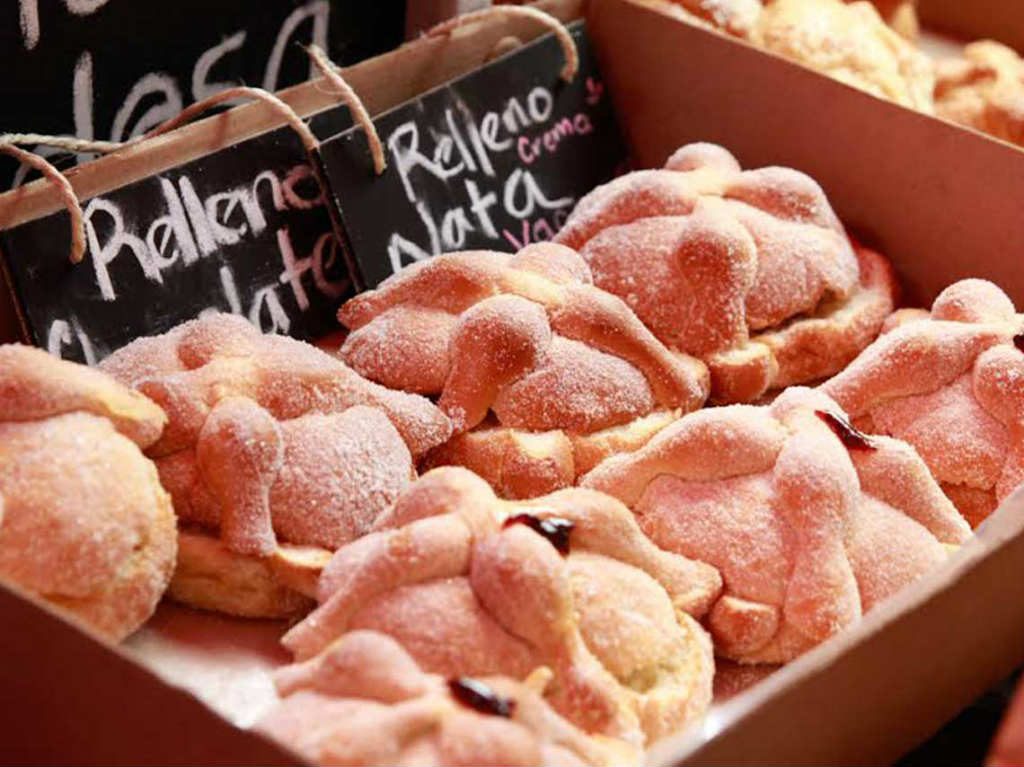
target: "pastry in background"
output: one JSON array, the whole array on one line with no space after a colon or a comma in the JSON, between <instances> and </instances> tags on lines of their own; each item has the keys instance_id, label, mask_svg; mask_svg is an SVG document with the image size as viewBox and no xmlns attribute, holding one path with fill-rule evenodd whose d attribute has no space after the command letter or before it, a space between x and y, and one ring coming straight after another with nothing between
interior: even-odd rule
<instances>
[{"instance_id":1,"label":"pastry in background","mask_svg":"<svg viewBox=\"0 0 1024 767\"><path fill-rule=\"evenodd\" d=\"M725 588L706 619L718 656L748 664L785 663L856 622L866 612L946 559L947 548L966 541L971 529L943 493L911 446L889 437L867 437L853 428L837 405L820 391L794 386L781 393L770 406L737 405L703 410L683 417L633 454L611 457L582 479L582 486L609 493L632 508L642 529L658 546L712 564L721 572Z\"/></svg>"},{"instance_id":2,"label":"pastry in background","mask_svg":"<svg viewBox=\"0 0 1024 767\"><path fill-rule=\"evenodd\" d=\"M1024 352L1024 322L1007 295L989 281L970 279L954 283L937 296L930 313L922 310L902 310L893 315L885 332L846 369L820 388L838 402L864 431L890 435L912 444L943 488L972 526L978 526L1024 478Z\"/></svg>"},{"instance_id":3,"label":"pastry in background","mask_svg":"<svg viewBox=\"0 0 1024 767\"><path fill-rule=\"evenodd\" d=\"M773 0L640 0L667 10L673 10L692 23L722 30L741 37L748 36L755 26L764 6L772 4ZM902 36L910 40L916 39L918 32L918 24L915 6L917 0L870 0L883 20ZM834 0L811 0L831 5ZM860 0L843 0L848 3Z\"/></svg>"},{"instance_id":4,"label":"pastry in background","mask_svg":"<svg viewBox=\"0 0 1024 767\"><path fill-rule=\"evenodd\" d=\"M931 61L910 42L885 24L876 7L867 2L845 3L841 0L776 0L765 6L749 34L751 42L772 52L802 64L869 93L926 113L932 112L934 75Z\"/></svg>"},{"instance_id":5,"label":"pastry in background","mask_svg":"<svg viewBox=\"0 0 1024 767\"><path fill-rule=\"evenodd\" d=\"M333 356L290 338L264 335L242 318L220 314L188 322L163 335L139 339L106 358L100 367L160 404L170 420L161 438L148 447L181 523L178 564L169 594L185 604L243 616L274 617L293 615L311 607L316 577L335 549L367 532L415 475L415 460L450 436L450 421L423 397L390 391L360 377Z\"/></svg>"},{"instance_id":6,"label":"pastry in background","mask_svg":"<svg viewBox=\"0 0 1024 767\"><path fill-rule=\"evenodd\" d=\"M711 372L711 398L720 402L750 402L772 389L819 380L837 372L873 340L893 305L896 283L888 262L877 253L852 245L818 183L798 171L777 166L745 171L727 150L712 144L690 144L678 150L662 169L631 172L599 187L581 199L556 240L578 250L588 264L596 286L621 297L665 345L704 360Z\"/></svg>"},{"instance_id":7,"label":"pastry in background","mask_svg":"<svg viewBox=\"0 0 1024 767\"><path fill-rule=\"evenodd\" d=\"M639 1L656 7L662 12L678 16L696 25L722 30L734 35L742 37L748 35L762 9L762 0L641 0Z\"/></svg>"},{"instance_id":8,"label":"pastry in background","mask_svg":"<svg viewBox=\"0 0 1024 767\"><path fill-rule=\"evenodd\" d=\"M175 561L176 529L170 498L160 485L155 467L140 451L157 441L166 420L162 411L151 401L96 370L56 359L40 349L8 344L0 350L0 579L44 600L110 640L121 641L148 619L167 587Z\"/></svg>"},{"instance_id":9,"label":"pastry in background","mask_svg":"<svg viewBox=\"0 0 1024 767\"><path fill-rule=\"evenodd\" d=\"M994 41L984 40L965 45L962 59L939 60L936 65L935 105L938 116L992 135L1009 142L1024 145L1024 62L1013 49Z\"/></svg>"},{"instance_id":10,"label":"pastry in background","mask_svg":"<svg viewBox=\"0 0 1024 767\"><path fill-rule=\"evenodd\" d=\"M882 19L893 29L905 38L912 41L917 39L919 31L919 23L916 10L917 0L871 0L871 4L874 5ZM848 3L858 2L861 0L843 0Z\"/></svg>"},{"instance_id":11,"label":"pastry in background","mask_svg":"<svg viewBox=\"0 0 1024 767\"><path fill-rule=\"evenodd\" d=\"M391 388L439 397L438 406L453 420L455 437L428 457L426 465L463 464L488 480L503 497L532 497L574 484L576 478L610 453L637 448L678 413L700 408L707 394L707 370L697 359L671 352L650 333L622 300L593 286L590 270L579 255L567 248L547 243L528 246L514 255L476 251L443 255L414 265L346 303L339 312L340 321L352 331L341 350L341 357L363 376Z\"/></svg>"},{"instance_id":12,"label":"pastry in background","mask_svg":"<svg viewBox=\"0 0 1024 767\"><path fill-rule=\"evenodd\" d=\"M415 765L639 765L641 752L625 742L605 737L588 735L556 713L541 697L550 679L550 672L541 666L521 682L505 677L444 677L424 672L404 649L388 635L369 631L353 631L345 635L311 660L277 670L273 677L283 701L256 726L315 765Z\"/></svg>"},{"instance_id":13,"label":"pastry in background","mask_svg":"<svg viewBox=\"0 0 1024 767\"><path fill-rule=\"evenodd\" d=\"M711 700L713 665L710 639L695 619L705 613L722 585L714 568L658 548L642 533L628 509L610 497L575 487L527 502L500 501L485 481L463 468L447 467L429 472L411 486L369 535L338 550L322 575L317 589L321 606L285 635L283 643L301 659L309 659L346 632L363 629L386 633L399 642L426 671L448 677L501 675L523 680L540 665L550 668L551 679L544 696L558 712L586 732L620 738L636 745L671 733L702 716Z\"/></svg>"}]
</instances>

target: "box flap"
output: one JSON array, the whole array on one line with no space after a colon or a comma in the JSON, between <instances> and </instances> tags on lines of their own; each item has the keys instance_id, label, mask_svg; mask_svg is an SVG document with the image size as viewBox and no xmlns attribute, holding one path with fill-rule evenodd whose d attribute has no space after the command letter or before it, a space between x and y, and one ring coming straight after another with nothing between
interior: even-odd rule
<instances>
[{"instance_id":1,"label":"box flap","mask_svg":"<svg viewBox=\"0 0 1024 767\"><path fill-rule=\"evenodd\" d=\"M105 643L55 614L52 610L0 584L0 612L6 629L0 633L0 684L6 703L0 722L0 751L6 764L52 764L63 763L115 765L225 765L232 764L299 765L303 762L257 734L235 727L190 694L158 678L134 660L128 652Z\"/></svg>"}]
</instances>

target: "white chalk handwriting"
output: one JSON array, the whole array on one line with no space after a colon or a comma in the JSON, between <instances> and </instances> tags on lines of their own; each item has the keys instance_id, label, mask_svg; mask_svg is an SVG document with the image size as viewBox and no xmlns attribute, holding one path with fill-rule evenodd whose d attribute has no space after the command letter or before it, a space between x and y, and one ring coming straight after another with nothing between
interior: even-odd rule
<instances>
[{"instance_id":1,"label":"white chalk handwriting","mask_svg":"<svg viewBox=\"0 0 1024 767\"><path fill-rule=\"evenodd\" d=\"M410 263L464 247L472 232L515 249L534 241L551 238L563 222L576 199L547 193L531 167L543 157L555 154L575 138L593 133L595 124L587 110L597 106L604 91L600 81L589 77L581 110L569 116L554 118L555 98L550 90L538 84L527 92L505 99L499 108L477 117L454 89L449 91L452 103L439 119L435 114L428 126L423 118L410 119L394 128L385 140L406 197L421 225L418 231L393 231L388 239L387 254L392 271L398 271ZM440 185L459 203L440 210L435 206L438 195L430 193ZM517 167L500 179L495 171L497 158L512 158ZM512 217L522 225L512 232L495 224Z\"/></svg>"},{"instance_id":2,"label":"white chalk handwriting","mask_svg":"<svg viewBox=\"0 0 1024 767\"><path fill-rule=\"evenodd\" d=\"M246 317L265 332L288 332L292 323L281 294L289 295L301 313L311 309L311 292L335 300L341 298L350 286L349 278L331 279L340 255L332 231L321 232L308 255L297 254L286 222L269 231L268 215L260 201L266 201L276 213L309 210L325 205L323 194L313 181L311 167L300 163L281 175L269 170L261 171L247 184L201 196L188 175L162 175L158 180L163 205L145 220L132 219L127 210L109 198L97 197L89 201L84 211L87 240L87 257L81 268L92 269L98 296L106 303L132 296L131 284L118 285L111 266L128 262L131 269L118 268L122 280L165 286L165 279L207 258L221 256L225 248L250 242L261 235L273 236L280 265L279 272L270 284L238 286L230 263L222 263L218 269L221 299L201 312L227 310ZM68 315L52 319L47 336L47 348L57 356L75 350L90 363L97 360L94 345L75 316ZM251 250L239 258L253 258Z\"/></svg>"},{"instance_id":3,"label":"white chalk handwriting","mask_svg":"<svg viewBox=\"0 0 1024 767\"><path fill-rule=\"evenodd\" d=\"M116 142L139 136L180 112L185 104L205 98L240 83L215 79L214 69L231 55L247 55L266 58L262 87L271 91L277 90L285 50L296 42L313 42L326 50L330 4L329 0L309 0L292 11L283 21L269 52L245 51L246 30L238 30L202 53L193 66L190 81L184 85L166 72L149 72L140 77L125 95L115 113L105 138ZM104 138L94 121L94 80L96 68L117 66L117 62L95 60L92 51L84 50L79 55L71 78L71 99L74 134L85 141ZM38 45L42 31L39 23L38 0L20 0L20 22L23 46L30 51ZM106 5L109 0L62 0L69 13L78 16L88 16ZM31 169L22 165L14 176L12 187L20 186ZM44 157L63 154L64 150L41 146L32 150ZM74 162L87 159L89 155L75 155ZM140 114L136 115L141 106L146 106ZM310 76L315 75L311 64Z\"/></svg>"}]
</instances>

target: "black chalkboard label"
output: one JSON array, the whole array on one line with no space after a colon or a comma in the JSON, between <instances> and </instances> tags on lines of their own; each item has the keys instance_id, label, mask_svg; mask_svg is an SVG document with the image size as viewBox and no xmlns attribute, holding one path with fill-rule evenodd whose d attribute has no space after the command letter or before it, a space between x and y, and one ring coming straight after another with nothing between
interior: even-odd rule
<instances>
[{"instance_id":1,"label":"black chalkboard label","mask_svg":"<svg viewBox=\"0 0 1024 767\"><path fill-rule=\"evenodd\" d=\"M160 333L209 309L241 314L266 331L306 338L318 337L337 328L336 309L353 287L337 242L325 196L298 136L286 126L83 202L88 248L81 264L69 263L69 216L64 211L0 232L0 256L31 342L65 358L92 364L139 336ZM309 124L317 136L332 135L352 124L347 108L333 108L314 117Z\"/></svg>"},{"instance_id":2,"label":"black chalkboard label","mask_svg":"<svg viewBox=\"0 0 1024 767\"><path fill-rule=\"evenodd\" d=\"M580 53L580 70L570 84L560 79L564 53L553 35L547 35L374 119L388 154L388 169L380 178L367 174L366 138L354 128L324 142L321 151L363 287L373 287L404 266L442 252L478 248L513 251L531 242L553 237L580 196L610 178L626 164L626 151L581 20L569 26Z\"/></svg>"},{"instance_id":3,"label":"black chalkboard label","mask_svg":"<svg viewBox=\"0 0 1024 767\"><path fill-rule=\"evenodd\" d=\"M142 0L7 0L0 4L0 95L0 132L33 132L47 134L74 134L87 139L121 141L140 134L181 111L182 107L232 85L259 86L271 91L309 79L312 69L300 45L315 42L340 64L349 64L394 48L403 41L405 0L176 0L167 3ZM16 162L0 156L0 189L8 189L15 177ZM54 151L40 147L40 154L51 155Z\"/></svg>"}]
</instances>

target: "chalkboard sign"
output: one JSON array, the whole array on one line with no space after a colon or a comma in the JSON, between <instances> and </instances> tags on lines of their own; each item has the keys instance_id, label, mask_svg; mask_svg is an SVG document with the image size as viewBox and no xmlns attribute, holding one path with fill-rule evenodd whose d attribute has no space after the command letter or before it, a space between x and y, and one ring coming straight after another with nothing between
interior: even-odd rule
<instances>
[{"instance_id":1,"label":"chalkboard sign","mask_svg":"<svg viewBox=\"0 0 1024 767\"><path fill-rule=\"evenodd\" d=\"M48 134L72 134L88 139L120 141L140 134L180 112L182 107L232 85L243 84L274 90L308 79L311 65L298 43L317 42L337 63L351 63L396 47L403 38L405 0L177 0L161 2L143 0L8 0L0 4L0 100L0 132L32 132ZM7 189L23 176L12 159L0 157L0 189ZM40 148L40 154L53 155L53 150Z\"/></svg>"},{"instance_id":2,"label":"chalkboard sign","mask_svg":"<svg viewBox=\"0 0 1024 767\"><path fill-rule=\"evenodd\" d=\"M321 151L362 285L370 288L410 263L447 251L478 248L512 251L556 233L579 197L616 174L626 163L626 152L582 22L569 26L580 53L580 70L571 84L560 80L564 52L551 34L374 119L388 154L389 167L380 178L367 175L366 137L354 128L324 142Z\"/></svg>"},{"instance_id":3,"label":"chalkboard sign","mask_svg":"<svg viewBox=\"0 0 1024 767\"><path fill-rule=\"evenodd\" d=\"M31 342L65 358L92 364L138 336L158 334L209 309L239 313L266 331L286 333L298 337L317 337L337 328L335 311L351 288L348 270L336 243L324 195L297 135L289 128L282 128L83 202L87 236L86 258L79 264L69 262L69 219L64 211L0 232L2 260ZM352 124L346 108L334 108L314 117L309 125L318 136L331 135Z\"/></svg>"}]
</instances>

